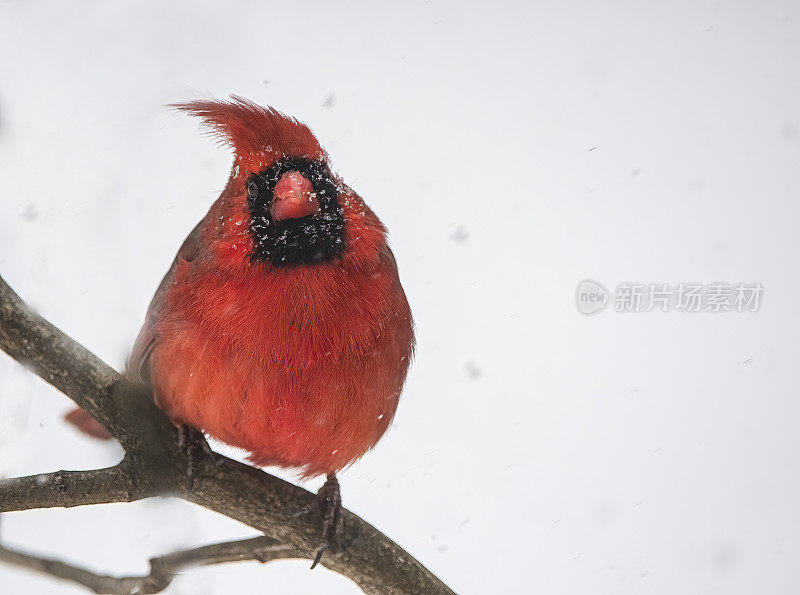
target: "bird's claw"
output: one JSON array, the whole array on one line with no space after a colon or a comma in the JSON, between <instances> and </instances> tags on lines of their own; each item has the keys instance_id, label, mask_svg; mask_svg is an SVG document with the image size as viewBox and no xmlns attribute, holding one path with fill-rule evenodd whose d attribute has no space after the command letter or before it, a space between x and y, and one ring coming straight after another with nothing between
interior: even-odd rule
<instances>
[{"instance_id":1,"label":"bird's claw","mask_svg":"<svg viewBox=\"0 0 800 595\"><path fill-rule=\"evenodd\" d=\"M342 503L340 487L334 473L329 474L325 483L320 489L317 495L317 502L322 515L319 546L311 568L315 568L321 559L325 551L329 549L336 549L342 546L344 529L342 513ZM303 509L295 515L304 514Z\"/></svg>"},{"instance_id":2,"label":"bird's claw","mask_svg":"<svg viewBox=\"0 0 800 595\"><path fill-rule=\"evenodd\" d=\"M188 425L183 424L178 427L178 451L186 454L186 476L187 482L186 486L188 491L192 492L197 475L198 461L199 463L201 453L214 461L215 465L219 465L222 459L217 459L207 442L204 435L200 430Z\"/></svg>"}]
</instances>

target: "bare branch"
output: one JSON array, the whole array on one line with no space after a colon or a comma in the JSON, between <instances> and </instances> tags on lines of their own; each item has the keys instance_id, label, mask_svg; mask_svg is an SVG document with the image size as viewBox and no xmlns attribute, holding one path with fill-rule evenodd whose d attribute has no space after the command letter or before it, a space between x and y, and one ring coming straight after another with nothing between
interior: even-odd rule
<instances>
[{"instance_id":1,"label":"bare branch","mask_svg":"<svg viewBox=\"0 0 800 595\"><path fill-rule=\"evenodd\" d=\"M186 455L176 449L177 431L165 414L155 406L147 388L133 385L97 357L30 310L0 277L0 348L72 399L104 425L126 450L126 457L118 466L103 470L80 472L64 472L3 481L0 485L0 511L130 501L156 495L171 495L185 499L251 526L289 549L294 557L312 559L317 546L318 514L297 515L314 502L314 495L300 488L257 469L214 453L199 455L196 480L192 492L186 490ZM344 552L326 552L320 564L350 578L366 593L453 593L450 589L419 562L394 542L354 514L343 510L345 526Z\"/></svg>"},{"instance_id":2,"label":"bare branch","mask_svg":"<svg viewBox=\"0 0 800 595\"><path fill-rule=\"evenodd\" d=\"M174 440L175 428L155 405L148 390L128 383L112 368L89 351L32 311L0 276L0 349L25 366L73 400L107 428L123 445L127 451L141 447L144 440L153 449L153 441Z\"/></svg>"},{"instance_id":3,"label":"bare branch","mask_svg":"<svg viewBox=\"0 0 800 595\"><path fill-rule=\"evenodd\" d=\"M135 490L129 466L124 462L114 467L88 471L60 471L31 476L0 480L0 512L18 511L38 508L65 507L116 502L129 502L143 498L145 494Z\"/></svg>"},{"instance_id":4,"label":"bare branch","mask_svg":"<svg viewBox=\"0 0 800 595\"><path fill-rule=\"evenodd\" d=\"M259 537L250 539L225 542L192 549L184 550L149 560L150 573L145 575L117 577L98 574L86 569L51 558L29 554L0 545L0 561L31 570L56 578L79 584L98 594L113 595L150 594L159 593L168 587L176 575L183 571L198 567L232 562L253 561L264 563L281 559L302 558L306 556L289 546L283 545L267 537Z\"/></svg>"}]
</instances>

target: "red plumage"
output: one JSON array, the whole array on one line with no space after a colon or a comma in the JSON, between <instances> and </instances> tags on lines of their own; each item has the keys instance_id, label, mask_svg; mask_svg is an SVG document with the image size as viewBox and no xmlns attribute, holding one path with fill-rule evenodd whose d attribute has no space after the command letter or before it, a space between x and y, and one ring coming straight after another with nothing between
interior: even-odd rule
<instances>
[{"instance_id":1,"label":"red plumage","mask_svg":"<svg viewBox=\"0 0 800 595\"><path fill-rule=\"evenodd\" d=\"M362 456L385 432L394 414L412 354L414 339L410 310L398 276L396 262L386 243L386 230L364 201L337 177L332 176L343 224L341 251L323 261L284 266L254 258L259 240L253 229L255 213L248 199L248 180L287 159L303 159L328 171L328 157L306 125L235 96L232 101L199 101L173 106L200 117L234 152L233 168L225 190L186 240L153 299L128 364L128 375L152 384L157 402L176 423L189 424L224 442L248 450L254 464L296 467L306 476L335 472Z\"/></svg>"}]
</instances>

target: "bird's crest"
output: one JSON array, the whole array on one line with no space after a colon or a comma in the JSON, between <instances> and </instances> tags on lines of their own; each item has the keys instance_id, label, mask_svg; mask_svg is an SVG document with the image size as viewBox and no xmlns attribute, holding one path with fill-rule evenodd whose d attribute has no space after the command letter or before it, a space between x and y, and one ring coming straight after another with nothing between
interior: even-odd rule
<instances>
[{"instance_id":1,"label":"bird's crest","mask_svg":"<svg viewBox=\"0 0 800 595\"><path fill-rule=\"evenodd\" d=\"M326 160L326 155L311 130L304 124L270 107L263 107L245 98L233 95L230 100L201 100L172 104L168 107L199 117L202 121L219 140L233 149L237 163L252 161L260 161L273 162L284 157L302 157L314 160Z\"/></svg>"}]
</instances>

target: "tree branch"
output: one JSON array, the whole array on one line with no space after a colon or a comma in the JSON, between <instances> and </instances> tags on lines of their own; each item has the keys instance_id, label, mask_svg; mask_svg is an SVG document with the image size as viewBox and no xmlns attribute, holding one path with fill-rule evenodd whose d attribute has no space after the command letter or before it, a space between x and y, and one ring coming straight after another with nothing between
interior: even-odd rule
<instances>
[{"instance_id":1,"label":"tree branch","mask_svg":"<svg viewBox=\"0 0 800 595\"><path fill-rule=\"evenodd\" d=\"M289 546L283 545L267 537L225 542L177 552L149 560L150 571L147 575L117 577L99 574L75 565L46 557L26 553L0 545L0 561L84 586L97 594L111 595L152 594L160 592L168 587L176 575L183 571L198 567L232 562L253 561L264 563L280 559L303 558L303 554Z\"/></svg>"},{"instance_id":2,"label":"tree branch","mask_svg":"<svg viewBox=\"0 0 800 595\"><path fill-rule=\"evenodd\" d=\"M187 490L185 454L176 449L177 431L165 414L155 406L148 388L132 384L97 357L30 310L0 277L0 348L69 397L105 426L126 450L126 458L116 467L93 471L61 472L0 482L0 511L131 501L156 495L174 495L244 523L260 531L292 553L291 557L312 558L317 545L319 516L315 513L299 514L316 500L313 494L255 468L214 453L199 455L196 480L192 491ZM346 550L326 553L321 564L350 578L366 593L453 593L450 589L419 562L394 542L354 514L344 509Z\"/></svg>"},{"instance_id":3,"label":"tree branch","mask_svg":"<svg viewBox=\"0 0 800 595\"><path fill-rule=\"evenodd\" d=\"M145 493L137 493L133 488L129 466L124 462L114 467L88 471L60 471L31 476L0 480L0 512L18 511L39 508L66 507L117 502L130 502L146 497Z\"/></svg>"}]
</instances>

